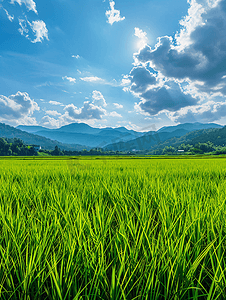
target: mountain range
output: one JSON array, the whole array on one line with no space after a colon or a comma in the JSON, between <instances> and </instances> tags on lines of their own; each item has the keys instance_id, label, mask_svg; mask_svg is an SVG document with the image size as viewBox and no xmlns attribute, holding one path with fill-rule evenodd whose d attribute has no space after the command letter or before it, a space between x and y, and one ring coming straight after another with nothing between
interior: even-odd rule
<instances>
[{"instance_id":1,"label":"mountain range","mask_svg":"<svg viewBox=\"0 0 226 300\"><path fill-rule=\"evenodd\" d=\"M94 128L84 123L74 123L63 126L57 129L51 129L39 126L29 126L21 125L16 128L23 131L57 141L64 144L77 144L92 148L103 148L107 150L113 150L126 151L135 149L138 150L142 150L149 149L155 145L156 145L174 137L181 137L192 131L213 128L221 128L222 126L214 123L206 124L200 123L187 123L174 126L163 127L157 131L141 132L137 132L133 130L129 130L124 127L114 128L109 127L105 128Z\"/></svg>"},{"instance_id":2,"label":"mountain range","mask_svg":"<svg viewBox=\"0 0 226 300\"><path fill-rule=\"evenodd\" d=\"M26 144L31 145L38 145L40 146L44 149L52 150L57 146L62 149L69 150L82 150L86 148L87 150L89 149L85 146L76 144L69 145L71 144L64 144L58 141L50 139L34 134L33 134L26 132L5 124L4 123L0 123L0 137L11 138L17 138L23 140Z\"/></svg>"},{"instance_id":3,"label":"mountain range","mask_svg":"<svg viewBox=\"0 0 226 300\"><path fill-rule=\"evenodd\" d=\"M156 148L184 143L204 142L213 139L216 143L216 134L218 137L217 141L222 144L226 143L226 127L213 123L206 124L196 122L198 123L188 123L172 126L162 127L157 131L141 132L137 132L133 130L129 130L124 127L114 128L95 128L83 123L74 123L55 129L51 129L40 126L29 126L21 125L16 128L0 123L0 137L14 138L20 138L26 143L39 145L44 149L48 149L50 150L57 146L62 149L69 150L79 150L95 148L102 148L105 150L123 151L142 150L152 150Z\"/></svg>"},{"instance_id":4,"label":"mountain range","mask_svg":"<svg viewBox=\"0 0 226 300\"><path fill-rule=\"evenodd\" d=\"M73 144L78 144L85 145L89 147L96 147L101 148L109 144L117 142L125 142L134 139L143 135L144 133L129 130L124 127L114 128L109 128L111 127L101 129L92 127L86 124L82 123L73 123L57 129L50 129L42 127L36 126L27 126L21 125L16 128L18 129L47 138L56 140L62 143Z\"/></svg>"}]
</instances>

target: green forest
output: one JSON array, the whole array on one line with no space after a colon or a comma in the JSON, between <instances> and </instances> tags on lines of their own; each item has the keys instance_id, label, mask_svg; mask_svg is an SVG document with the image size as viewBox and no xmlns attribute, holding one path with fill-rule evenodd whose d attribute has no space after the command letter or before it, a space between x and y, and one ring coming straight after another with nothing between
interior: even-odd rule
<instances>
[{"instance_id":1,"label":"green forest","mask_svg":"<svg viewBox=\"0 0 226 300\"><path fill-rule=\"evenodd\" d=\"M103 155L188 155L209 154L218 155L222 154L226 154L226 146L215 145L211 142L201 143L200 142L194 145L188 144L183 143L177 146L169 146L161 147L157 149L153 150L133 151L117 151L109 150L105 151L100 148L96 148L89 150L76 151L62 150L56 145L54 150L37 149L40 147L36 145L27 145L20 139L15 138L11 139L5 138L0 138L0 156L66 156L89 155L96 155L94 156Z\"/></svg>"}]
</instances>

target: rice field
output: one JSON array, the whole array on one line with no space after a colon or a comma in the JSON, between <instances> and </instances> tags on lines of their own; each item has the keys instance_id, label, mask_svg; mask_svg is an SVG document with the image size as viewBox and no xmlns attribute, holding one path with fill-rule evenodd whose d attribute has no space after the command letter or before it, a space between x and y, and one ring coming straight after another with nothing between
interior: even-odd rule
<instances>
[{"instance_id":1,"label":"rice field","mask_svg":"<svg viewBox=\"0 0 226 300\"><path fill-rule=\"evenodd\" d=\"M1 158L0 163L0 300L68 299L79 300L109 299L113 300L202 299L226 299L226 158L174 159L120 159L116 158L90 159L31 159Z\"/></svg>"}]
</instances>

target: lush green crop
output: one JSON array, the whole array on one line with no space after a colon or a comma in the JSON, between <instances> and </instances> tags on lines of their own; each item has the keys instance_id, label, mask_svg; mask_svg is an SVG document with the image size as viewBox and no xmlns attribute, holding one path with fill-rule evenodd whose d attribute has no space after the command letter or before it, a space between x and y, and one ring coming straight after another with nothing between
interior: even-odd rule
<instances>
[{"instance_id":1,"label":"lush green crop","mask_svg":"<svg viewBox=\"0 0 226 300\"><path fill-rule=\"evenodd\" d=\"M4 159L0 160L0 299L6 300L65 299L109 299L116 300L145 299L149 300L166 299L226 299L226 174L226 159L105 159L84 160L76 159L49 159L30 160Z\"/></svg>"}]
</instances>

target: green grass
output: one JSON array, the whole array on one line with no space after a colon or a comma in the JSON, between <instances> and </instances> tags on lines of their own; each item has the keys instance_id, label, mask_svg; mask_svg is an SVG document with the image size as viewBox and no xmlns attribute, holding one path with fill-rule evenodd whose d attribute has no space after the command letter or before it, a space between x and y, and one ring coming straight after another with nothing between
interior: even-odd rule
<instances>
[{"instance_id":1,"label":"green grass","mask_svg":"<svg viewBox=\"0 0 226 300\"><path fill-rule=\"evenodd\" d=\"M148 300L167 299L208 299L226 299L226 162L226 158L196 159L84 159L11 159L0 159L0 300L70 299L79 300L109 299L116 300L144 299Z\"/></svg>"}]
</instances>

